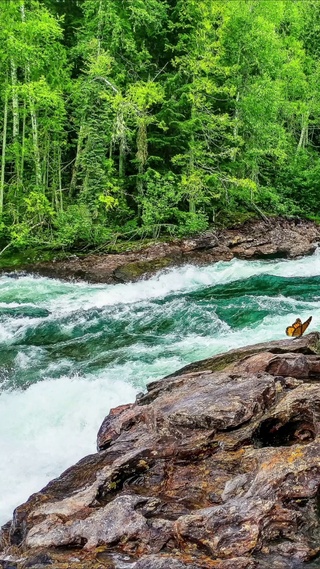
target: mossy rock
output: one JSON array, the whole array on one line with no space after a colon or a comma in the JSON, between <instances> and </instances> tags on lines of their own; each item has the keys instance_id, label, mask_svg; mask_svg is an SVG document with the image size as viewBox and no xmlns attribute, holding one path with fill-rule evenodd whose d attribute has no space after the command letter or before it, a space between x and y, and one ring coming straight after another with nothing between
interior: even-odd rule
<instances>
[{"instance_id":1,"label":"mossy rock","mask_svg":"<svg viewBox=\"0 0 320 569\"><path fill-rule=\"evenodd\" d=\"M163 258L147 261L142 261L132 262L124 265L118 268L114 271L113 276L118 280L122 282L131 282L139 279L144 276L149 276L155 273L160 270L165 268L173 264L173 259L169 257L161 257Z\"/></svg>"}]
</instances>

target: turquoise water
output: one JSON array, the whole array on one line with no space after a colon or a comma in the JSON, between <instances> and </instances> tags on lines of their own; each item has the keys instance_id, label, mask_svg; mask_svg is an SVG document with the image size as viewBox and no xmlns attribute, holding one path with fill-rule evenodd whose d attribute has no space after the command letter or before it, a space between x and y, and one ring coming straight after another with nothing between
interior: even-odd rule
<instances>
[{"instance_id":1,"label":"turquoise water","mask_svg":"<svg viewBox=\"0 0 320 569\"><path fill-rule=\"evenodd\" d=\"M315 330L320 319L320 254L294 261L259 262L235 261L200 268L188 266L161 273L151 279L132 284L104 285L91 285L84 283L70 283L30 276L1 276L0 284L0 457L0 524L10 518L15 507L81 457L95 451L96 432L111 407L134 400L136 393L142 391L148 382L173 372L186 364L238 346L285 337L284 329L299 315L303 320L313 314L310 330Z\"/></svg>"}]
</instances>

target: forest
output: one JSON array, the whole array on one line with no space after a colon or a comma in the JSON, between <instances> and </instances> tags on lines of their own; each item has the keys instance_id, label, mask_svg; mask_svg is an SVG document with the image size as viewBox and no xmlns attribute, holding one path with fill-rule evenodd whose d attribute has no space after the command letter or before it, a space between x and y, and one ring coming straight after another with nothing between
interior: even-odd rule
<instances>
[{"instance_id":1,"label":"forest","mask_svg":"<svg viewBox=\"0 0 320 569\"><path fill-rule=\"evenodd\" d=\"M320 1L315 0L1 0L0 8L0 251L28 248L80 250L108 248L118 241L171 236L181 237L243 220L252 215L267 216L277 215L300 216L318 220L320 211Z\"/></svg>"}]
</instances>

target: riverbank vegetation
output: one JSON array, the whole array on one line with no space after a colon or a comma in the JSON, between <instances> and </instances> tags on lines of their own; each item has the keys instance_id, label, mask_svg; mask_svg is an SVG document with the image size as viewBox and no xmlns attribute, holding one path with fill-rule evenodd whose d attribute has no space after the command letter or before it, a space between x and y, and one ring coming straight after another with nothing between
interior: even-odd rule
<instances>
[{"instance_id":1,"label":"riverbank vegetation","mask_svg":"<svg viewBox=\"0 0 320 569\"><path fill-rule=\"evenodd\" d=\"M0 6L0 154L0 239L3 249L36 246L43 248L67 248L100 247L117 239L134 239L143 236L175 235L182 236L205 230L211 224L221 225L251 214L299 215L317 218L320 207L320 49L319 45L320 7L318 0L29 0L6 0Z\"/></svg>"}]
</instances>

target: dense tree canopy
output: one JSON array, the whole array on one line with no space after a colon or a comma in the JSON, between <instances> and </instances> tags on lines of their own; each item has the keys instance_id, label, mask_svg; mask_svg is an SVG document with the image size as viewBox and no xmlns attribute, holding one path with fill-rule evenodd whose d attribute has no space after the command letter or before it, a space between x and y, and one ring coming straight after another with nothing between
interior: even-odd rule
<instances>
[{"instance_id":1,"label":"dense tree canopy","mask_svg":"<svg viewBox=\"0 0 320 569\"><path fill-rule=\"evenodd\" d=\"M58 248L65 247L100 246L119 237L126 239L163 234L186 235L229 220L237 219L247 213L318 216L320 207L320 49L319 45L320 7L318 0L100 0L3 0L0 7L0 238L4 248L8 243L18 248L30 245Z\"/></svg>"}]
</instances>

